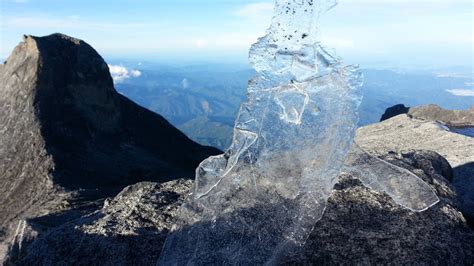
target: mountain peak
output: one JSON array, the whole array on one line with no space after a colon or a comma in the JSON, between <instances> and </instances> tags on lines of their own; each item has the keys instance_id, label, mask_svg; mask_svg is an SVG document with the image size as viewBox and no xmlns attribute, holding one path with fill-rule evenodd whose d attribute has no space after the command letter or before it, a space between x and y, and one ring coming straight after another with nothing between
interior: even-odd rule
<instances>
[{"instance_id":1,"label":"mountain peak","mask_svg":"<svg viewBox=\"0 0 474 266\"><path fill-rule=\"evenodd\" d=\"M162 117L134 103L116 91L106 62L92 47L83 41L61 34L54 34L44 37L26 36L13 52L5 64L0 67L0 130L0 183L0 227L6 227L14 220L35 216L39 213L50 212L62 204L58 196L59 190L93 199L112 195L128 185L141 181L154 181L161 182L183 177L193 178L196 166L207 157L221 152L216 149L202 146L192 141ZM47 202L49 207L42 206Z\"/></svg>"}]
</instances>

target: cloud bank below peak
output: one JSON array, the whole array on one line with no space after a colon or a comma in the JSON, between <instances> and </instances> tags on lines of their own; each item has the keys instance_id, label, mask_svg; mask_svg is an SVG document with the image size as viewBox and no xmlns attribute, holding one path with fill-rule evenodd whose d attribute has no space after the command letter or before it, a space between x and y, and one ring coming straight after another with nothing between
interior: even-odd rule
<instances>
[{"instance_id":1,"label":"cloud bank below peak","mask_svg":"<svg viewBox=\"0 0 474 266\"><path fill-rule=\"evenodd\" d=\"M453 95L463 97L474 97L474 90L470 89L451 89L446 91L450 93Z\"/></svg>"},{"instance_id":2,"label":"cloud bank below peak","mask_svg":"<svg viewBox=\"0 0 474 266\"><path fill-rule=\"evenodd\" d=\"M108 66L112 77L114 82L114 84L119 84L124 82L125 80L133 78L137 78L141 76L142 75L141 71L137 70L134 69L130 70L123 66L119 65L111 65L109 64Z\"/></svg>"}]
</instances>

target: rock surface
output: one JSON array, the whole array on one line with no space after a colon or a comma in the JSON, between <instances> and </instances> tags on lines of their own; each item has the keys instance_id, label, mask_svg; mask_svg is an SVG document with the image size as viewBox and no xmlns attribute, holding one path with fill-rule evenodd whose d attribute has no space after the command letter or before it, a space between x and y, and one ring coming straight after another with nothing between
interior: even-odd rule
<instances>
[{"instance_id":1,"label":"rock surface","mask_svg":"<svg viewBox=\"0 0 474 266\"><path fill-rule=\"evenodd\" d=\"M25 36L24 41L18 45L4 64L0 66L0 233L0 263L8 249L10 243L31 231L31 235L80 216L101 204L95 200L116 194L126 186L141 181L167 181L180 177L192 177L196 167L203 159L220 152L216 149L202 146L190 140L162 117L135 104L116 91L106 63L94 49L82 41L60 34L56 34L44 37ZM44 217L34 228L23 221ZM22 239L14 245L21 247Z\"/></svg>"},{"instance_id":2,"label":"rock surface","mask_svg":"<svg viewBox=\"0 0 474 266\"><path fill-rule=\"evenodd\" d=\"M168 232L171 227L173 218L178 208L184 200L192 185L192 181L186 180L178 180L159 185L155 183L141 183L128 187L113 199L106 201L102 210L98 211L55 229L31 245L25 258L17 263L21 265L30 265L34 264L51 265L155 265Z\"/></svg>"},{"instance_id":3,"label":"rock surface","mask_svg":"<svg viewBox=\"0 0 474 266\"><path fill-rule=\"evenodd\" d=\"M323 220L316 224L314 232L309 240L302 257L297 258L296 263L351 265L357 264L374 265L382 264L407 265L425 265L442 264L453 265L472 264L474 260L474 232L468 228L462 214L457 209L456 197L452 187L447 179L440 174L451 167L440 155L430 151L414 151L400 154L392 153L380 157L390 162L411 171L428 183L434 188L440 199L440 203L422 213L416 213L401 208L386 195L372 191L365 187L357 180L344 176L333 193Z\"/></svg>"},{"instance_id":4,"label":"rock surface","mask_svg":"<svg viewBox=\"0 0 474 266\"><path fill-rule=\"evenodd\" d=\"M435 189L441 201L431 209L422 213L415 213L402 208L386 195L372 191L350 176L342 175L329 201L328 207L322 219L318 222L305 247L285 256L283 262L291 264L411 264L424 265L437 264L458 265L474 263L474 234L457 208L456 196L448 180L451 169L446 160L436 153L428 151L414 151L401 154L392 153L381 156L386 160L412 171ZM39 264L94 264L100 261L103 265L150 265L157 261L168 230L178 207L191 187L191 182L182 180L159 185L151 183L143 183L127 188L114 199L108 200L102 210L81 218L54 230L31 245L26 254L18 264L22 265Z\"/></svg>"},{"instance_id":5,"label":"rock surface","mask_svg":"<svg viewBox=\"0 0 474 266\"><path fill-rule=\"evenodd\" d=\"M398 104L389 108L387 108L385 112L382 116L380 121L382 122L396 116L403 114L408 114L410 117L426 121L435 121L440 122L444 124L449 127L458 128L474 127L474 104L470 109L466 110L448 110L434 104L419 106L410 108L402 104Z\"/></svg>"},{"instance_id":6,"label":"rock surface","mask_svg":"<svg viewBox=\"0 0 474 266\"><path fill-rule=\"evenodd\" d=\"M468 110L448 110L444 109L437 105L425 105L422 106L410 108L408 114L413 117L419 119L427 121L439 121L445 124L450 127L474 127L474 105Z\"/></svg>"},{"instance_id":7,"label":"rock surface","mask_svg":"<svg viewBox=\"0 0 474 266\"><path fill-rule=\"evenodd\" d=\"M383 122L360 128L357 133L357 143L365 150L375 154L384 154L390 151L417 150L429 150L437 152L447 159L453 168L470 162L474 162L474 138L465 136L452 132L446 127L439 123L432 121L425 121L413 118L406 115L399 115Z\"/></svg>"},{"instance_id":8,"label":"rock surface","mask_svg":"<svg viewBox=\"0 0 474 266\"><path fill-rule=\"evenodd\" d=\"M370 125L359 129L357 135L357 143L365 150L375 155L382 155L388 152L393 151L397 152L411 150L428 150L437 152L445 158L453 168L453 184L461 200L461 209L472 226L474 223L474 138L455 133L445 126L440 123L433 121L411 118L407 115L400 115L377 124Z\"/></svg>"}]
</instances>

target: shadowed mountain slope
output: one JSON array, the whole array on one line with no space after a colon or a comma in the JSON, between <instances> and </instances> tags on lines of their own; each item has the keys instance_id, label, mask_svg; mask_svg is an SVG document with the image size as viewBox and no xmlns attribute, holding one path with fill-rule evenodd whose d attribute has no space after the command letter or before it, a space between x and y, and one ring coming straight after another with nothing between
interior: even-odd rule
<instances>
[{"instance_id":1,"label":"shadowed mountain slope","mask_svg":"<svg viewBox=\"0 0 474 266\"><path fill-rule=\"evenodd\" d=\"M113 195L126 186L141 181L163 182L182 177L192 178L196 167L204 158L221 152L216 149L199 145L191 140L160 116L134 103L116 91L106 63L94 49L83 41L59 34L43 37L25 36L23 42L18 45L5 63L0 68L0 231L4 231L1 241L9 236L11 222L38 215L71 208L71 198L91 200Z\"/></svg>"}]
</instances>

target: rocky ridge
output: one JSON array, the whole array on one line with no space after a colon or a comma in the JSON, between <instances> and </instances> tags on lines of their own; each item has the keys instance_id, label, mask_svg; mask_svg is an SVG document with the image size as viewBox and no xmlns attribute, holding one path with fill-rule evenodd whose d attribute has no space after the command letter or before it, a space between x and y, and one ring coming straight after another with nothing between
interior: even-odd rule
<instances>
[{"instance_id":1,"label":"rocky ridge","mask_svg":"<svg viewBox=\"0 0 474 266\"><path fill-rule=\"evenodd\" d=\"M459 128L474 127L474 104L470 109L466 110L448 110L434 104L420 106L414 107L407 107L403 104L400 104L387 108L380 121L382 122L391 118L397 116L401 114L407 114L411 117L417 119L427 121L435 121L443 124L449 127L455 128Z\"/></svg>"},{"instance_id":2,"label":"rocky ridge","mask_svg":"<svg viewBox=\"0 0 474 266\"><path fill-rule=\"evenodd\" d=\"M474 127L474 105L468 110L448 110L444 109L439 106L435 105L426 105L410 108L408 114L413 117L419 119L427 121L439 121L446 124L449 127Z\"/></svg>"}]
</instances>

